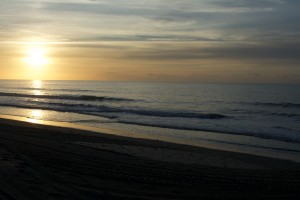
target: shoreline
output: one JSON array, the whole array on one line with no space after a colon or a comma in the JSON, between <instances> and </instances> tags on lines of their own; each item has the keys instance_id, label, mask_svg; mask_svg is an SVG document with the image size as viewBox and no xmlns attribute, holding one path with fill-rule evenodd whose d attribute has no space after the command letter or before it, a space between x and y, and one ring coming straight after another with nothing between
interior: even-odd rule
<instances>
[{"instance_id":1,"label":"shoreline","mask_svg":"<svg viewBox=\"0 0 300 200\"><path fill-rule=\"evenodd\" d=\"M52 131L56 133L75 135L79 135L83 137L96 137L126 142L123 146L130 146L131 143L137 147L153 148L151 153L159 153L155 151L160 148L180 152L179 151L209 153L215 157L219 154L223 155L219 157L224 157L224 155L241 159L244 158L245 162L254 168L262 168L249 163L247 160L262 160L266 160L269 162L290 163L300 167L300 163L294 161L264 156L250 154L232 151L209 148L187 144L154 139L150 137L148 138L142 138L137 135L130 136L127 132L118 132L118 134L114 134L112 129L102 129L74 124L74 127L70 127L71 123L37 120L41 122L39 123L35 120L33 123L30 118L28 121L18 120L19 117L9 116L12 119L2 118L4 116L0 114L0 125L11 125L22 128L24 127L44 131ZM146 156L131 149L122 147L120 151L117 146L113 147L104 146L98 145L94 142L88 142L78 141L73 143L76 144L93 148L112 151L133 156L144 157L150 156L150 159L157 160L165 160L172 163L172 159L167 158L171 156L168 153L165 158L157 158L150 154L146 154ZM202 161L193 163L181 161L184 164L198 164L221 167L231 167L229 166L219 166L213 161L206 163ZM236 163L231 166L234 168L238 168L241 166L236 164ZM282 165L274 165L277 167ZM249 168L245 166L241 168ZM130 145L126 145L127 142ZM274 166L273 164L269 166Z\"/></svg>"},{"instance_id":2,"label":"shoreline","mask_svg":"<svg viewBox=\"0 0 300 200\"><path fill-rule=\"evenodd\" d=\"M121 136L105 134L82 130L29 123L0 118L0 197L4 196L8 199L55 199L59 198L70 199L200 199L222 199L223 197L236 199L241 198L246 199L245 194L252 193L255 198L262 195L271 199L292 199L299 194L300 181L297 177L300 173L300 163L264 157L204 148L145 139L132 138ZM213 192L218 188L218 193Z\"/></svg>"},{"instance_id":3,"label":"shoreline","mask_svg":"<svg viewBox=\"0 0 300 200\"><path fill-rule=\"evenodd\" d=\"M194 140L183 138L173 138L166 136L154 137L149 134L144 134L134 131L130 132L118 129L102 128L76 124L68 122L60 122L40 120L23 117L0 114L0 120L7 120L8 124L12 122L26 125L35 124L50 130L69 129L78 133L85 132L85 134L100 134L105 135L108 137L119 137L129 139L146 140L165 143L171 143L178 146L191 146L195 148L199 148L224 152L236 153L244 155L249 155L273 159L289 161L300 163L300 145L293 143L268 139L257 138L252 136L237 135L220 133L215 132L197 131L202 135L203 139L194 141ZM229 143L235 140L236 141L247 141L250 145ZM270 147L273 145L281 147L283 149ZM221 137L224 142L215 140L215 138L219 139ZM85 146L89 144L81 144ZM255 144L259 146L251 146Z\"/></svg>"}]
</instances>

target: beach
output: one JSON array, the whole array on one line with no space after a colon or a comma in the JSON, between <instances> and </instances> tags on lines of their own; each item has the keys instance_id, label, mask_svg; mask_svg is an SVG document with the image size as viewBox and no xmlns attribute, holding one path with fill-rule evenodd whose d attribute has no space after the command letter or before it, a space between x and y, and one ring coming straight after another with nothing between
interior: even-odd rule
<instances>
[{"instance_id":1,"label":"beach","mask_svg":"<svg viewBox=\"0 0 300 200\"><path fill-rule=\"evenodd\" d=\"M50 126L5 119L0 119L0 195L1 199L294 199L300 197L299 189L300 185L300 163L289 161L251 155L169 143L155 140L140 139L68 128Z\"/></svg>"},{"instance_id":2,"label":"beach","mask_svg":"<svg viewBox=\"0 0 300 200\"><path fill-rule=\"evenodd\" d=\"M206 200L300 200L300 28L298 20L300 16L300 1L284 0L265 0L257 1L235 0L165 0L161 1L115 0L3 0L0 7L0 177L0 200Z\"/></svg>"}]
</instances>

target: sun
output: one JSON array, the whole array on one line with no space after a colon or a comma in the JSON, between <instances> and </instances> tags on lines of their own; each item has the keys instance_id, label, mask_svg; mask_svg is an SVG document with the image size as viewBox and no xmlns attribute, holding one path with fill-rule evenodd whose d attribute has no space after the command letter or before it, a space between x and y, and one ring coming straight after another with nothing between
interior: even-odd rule
<instances>
[{"instance_id":1,"label":"sun","mask_svg":"<svg viewBox=\"0 0 300 200\"><path fill-rule=\"evenodd\" d=\"M27 49L26 53L26 57L25 59L26 63L30 66L36 67L40 67L48 63L48 60L46 56L46 52L44 48L40 47L32 47L28 49Z\"/></svg>"}]
</instances>

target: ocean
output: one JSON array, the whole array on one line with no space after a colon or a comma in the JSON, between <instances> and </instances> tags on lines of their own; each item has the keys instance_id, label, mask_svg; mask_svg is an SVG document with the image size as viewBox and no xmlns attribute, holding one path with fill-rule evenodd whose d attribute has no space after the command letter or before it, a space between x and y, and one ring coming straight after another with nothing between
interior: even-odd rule
<instances>
[{"instance_id":1,"label":"ocean","mask_svg":"<svg viewBox=\"0 0 300 200\"><path fill-rule=\"evenodd\" d=\"M270 150L285 151L289 155L300 157L300 85L244 84L222 84L188 83L126 82L68 81L23 81L1 80L0 85L0 114L23 117L29 119L62 122L79 125L125 131L129 133L138 133L140 137L173 141L185 141L185 143L219 149L225 149L241 151L248 151L254 153Z\"/></svg>"}]
</instances>

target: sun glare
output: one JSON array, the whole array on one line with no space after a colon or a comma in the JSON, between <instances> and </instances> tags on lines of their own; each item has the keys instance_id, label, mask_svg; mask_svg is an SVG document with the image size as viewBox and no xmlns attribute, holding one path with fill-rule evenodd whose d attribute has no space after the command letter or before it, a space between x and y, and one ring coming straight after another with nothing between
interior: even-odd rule
<instances>
[{"instance_id":1,"label":"sun glare","mask_svg":"<svg viewBox=\"0 0 300 200\"><path fill-rule=\"evenodd\" d=\"M36 119L41 119L43 115L42 111L40 110L33 110L31 114L32 114L31 118Z\"/></svg>"},{"instance_id":2,"label":"sun glare","mask_svg":"<svg viewBox=\"0 0 300 200\"><path fill-rule=\"evenodd\" d=\"M38 96L43 94L40 89L42 88L42 81L38 80L33 80L32 83L32 88L34 88L34 90L32 91L34 95Z\"/></svg>"},{"instance_id":3,"label":"sun glare","mask_svg":"<svg viewBox=\"0 0 300 200\"><path fill-rule=\"evenodd\" d=\"M31 114L30 119L29 117L26 121L30 122L31 123L39 123L40 119L41 121L43 117L43 111L41 110L32 110L30 114Z\"/></svg>"},{"instance_id":4,"label":"sun glare","mask_svg":"<svg viewBox=\"0 0 300 200\"><path fill-rule=\"evenodd\" d=\"M48 63L48 60L45 55L45 49L44 49L40 47L30 47L26 52L26 57L25 59L27 64L34 67L40 67Z\"/></svg>"}]
</instances>

